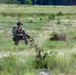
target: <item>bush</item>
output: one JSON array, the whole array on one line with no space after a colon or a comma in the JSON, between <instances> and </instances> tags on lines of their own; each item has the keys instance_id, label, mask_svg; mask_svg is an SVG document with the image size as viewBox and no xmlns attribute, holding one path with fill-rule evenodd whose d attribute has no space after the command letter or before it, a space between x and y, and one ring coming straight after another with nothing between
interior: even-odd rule
<instances>
[{"instance_id":1,"label":"bush","mask_svg":"<svg viewBox=\"0 0 76 75\"><path fill-rule=\"evenodd\" d=\"M57 66L56 63L56 58L57 52L53 50L51 50L50 53L42 53L44 54L39 57L37 56L39 55L36 55L35 66L35 68L40 69L44 68L47 69L53 69Z\"/></svg>"},{"instance_id":2,"label":"bush","mask_svg":"<svg viewBox=\"0 0 76 75\"><path fill-rule=\"evenodd\" d=\"M57 19L57 24L61 24L60 18Z\"/></svg>"},{"instance_id":3,"label":"bush","mask_svg":"<svg viewBox=\"0 0 76 75\"><path fill-rule=\"evenodd\" d=\"M27 4L31 5L32 4L32 0L25 0L25 4Z\"/></svg>"},{"instance_id":4,"label":"bush","mask_svg":"<svg viewBox=\"0 0 76 75\"><path fill-rule=\"evenodd\" d=\"M56 62L55 58L57 54L57 52L53 50L52 50L48 53L43 51L45 50L41 48L37 45L35 45L36 56L35 63L35 67L41 69L43 68L48 69L54 69L56 66Z\"/></svg>"},{"instance_id":5,"label":"bush","mask_svg":"<svg viewBox=\"0 0 76 75\"><path fill-rule=\"evenodd\" d=\"M50 14L48 18L52 20L56 19L55 18L55 16L56 15L52 14L51 15Z\"/></svg>"},{"instance_id":6,"label":"bush","mask_svg":"<svg viewBox=\"0 0 76 75\"><path fill-rule=\"evenodd\" d=\"M63 14L60 10L57 14L57 16L62 16Z\"/></svg>"},{"instance_id":7,"label":"bush","mask_svg":"<svg viewBox=\"0 0 76 75\"><path fill-rule=\"evenodd\" d=\"M50 36L50 40L57 41L59 40L66 41L67 37L66 38L66 34L62 33L64 34L60 33L62 34L59 34L55 32L53 32Z\"/></svg>"},{"instance_id":8,"label":"bush","mask_svg":"<svg viewBox=\"0 0 76 75\"><path fill-rule=\"evenodd\" d=\"M43 20L43 18L40 18L40 20Z\"/></svg>"}]
</instances>

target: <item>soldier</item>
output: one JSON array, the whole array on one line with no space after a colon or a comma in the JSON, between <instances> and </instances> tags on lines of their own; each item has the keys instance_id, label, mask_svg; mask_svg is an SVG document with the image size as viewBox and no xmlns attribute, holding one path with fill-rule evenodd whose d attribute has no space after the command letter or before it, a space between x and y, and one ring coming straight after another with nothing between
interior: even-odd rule
<instances>
[{"instance_id":1,"label":"soldier","mask_svg":"<svg viewBox=\"0 0 76 75\"><path fill-rule=\"evenodd\" d=\"M30 36L26 34L24 28L23 29L23 24L19 21L18 23L17 21L17 26L13 27L12 34L13 32L13 40L15 45L18 45L20 40L24 40L26 45L28 44L27 37L29 40Z\"/></svg>"}]
</instances>

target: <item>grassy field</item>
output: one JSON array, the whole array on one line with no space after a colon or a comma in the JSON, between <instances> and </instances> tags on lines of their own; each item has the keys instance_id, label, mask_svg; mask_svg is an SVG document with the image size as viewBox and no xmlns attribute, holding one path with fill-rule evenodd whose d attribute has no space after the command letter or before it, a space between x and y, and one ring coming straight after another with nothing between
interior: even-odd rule
<instances>
[{"instance_id":1,"label":"grassy field","mask_svg":"<svg viewBox=\"0 0 76 75\"><path fill-rule=\"evenodd\" d=\"M41 6L17 5L11 4L13 5L7 4L9 5L4 4L0 4L0 75L41 75L43 74L40 74L44 72L46 73L44 74L43 75L49 74L47 75L76 75L76 16L76 6ZM20 41L19 45L17 46L15 46L12 40L12 27L15 26L17 21L22 21L23 23L23 27L24 27L27 34L28 34L35 39L35 41L39 46L39 47L44 49L44 53L45 52L48 54L46 58L44 60L40 60L40 62L37 62L36 58L35 49L33 46L30 46L30 42L28 39L29 43L27 47L24 43L24 41ZM53 38L52 33L56 32L54 33L56 33L59 38L63 40L52 40L49 38ZM67 37L64 37L65 35ZM63 39L65 38L66 40ZM63 35L64 33L64 36ZM63 37L60 37L61 36Z\"/></svg>"}]
</instances>

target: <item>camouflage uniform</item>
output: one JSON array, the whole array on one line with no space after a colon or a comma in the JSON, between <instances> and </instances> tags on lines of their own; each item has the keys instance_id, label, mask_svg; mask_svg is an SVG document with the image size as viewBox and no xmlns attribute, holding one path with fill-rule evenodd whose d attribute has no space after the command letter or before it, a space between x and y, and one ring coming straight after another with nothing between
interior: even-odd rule
<instances>
[{"instance_id":1,"label":"camouflage uniform","mask_svg":"<svg viewBox=\"0 0 76 75\"><path fill-rule=\"evenodd\" d=\"M13 40L15 45L18 45L20 40L25 40L25 44L27 45L28 43L27 38L30 38L30 36L26 34L24 28L18 29L20 28L16 27L12 30L13 36ZM20 36L20 34L23 34L23 36Z\"/></svg>"}]
</instances>

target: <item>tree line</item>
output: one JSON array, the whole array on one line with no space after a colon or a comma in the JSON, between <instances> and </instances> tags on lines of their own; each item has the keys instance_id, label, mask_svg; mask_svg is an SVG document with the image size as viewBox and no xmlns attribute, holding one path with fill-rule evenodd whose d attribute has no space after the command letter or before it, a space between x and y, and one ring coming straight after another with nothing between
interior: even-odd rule
<instances>
[{"instance_id":1,"label":"tree line","mask_svg":"<svg viewBox=\"0 0 76 75\"><path fill-rule=\"evenodd\" d=\"M33 5L31 4L36 5L76 5L76 0L0 0L0 4L1 3L14 4L28 4Z\"/></svg>"}]
</instances>

